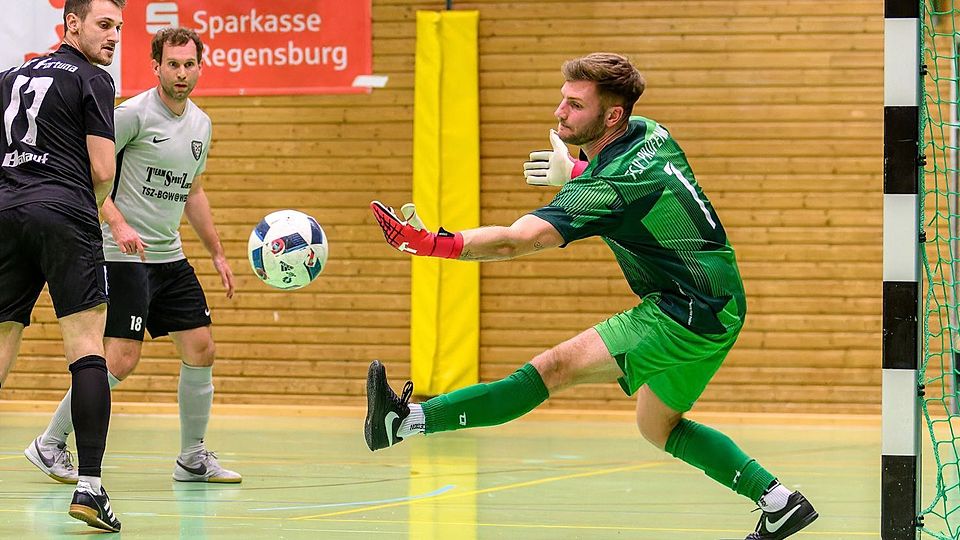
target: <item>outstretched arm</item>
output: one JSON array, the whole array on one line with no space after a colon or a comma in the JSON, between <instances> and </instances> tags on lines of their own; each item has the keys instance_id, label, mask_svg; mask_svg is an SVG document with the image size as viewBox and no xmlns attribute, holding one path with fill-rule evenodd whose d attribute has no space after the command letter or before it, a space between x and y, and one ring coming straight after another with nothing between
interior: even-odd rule
<instances>
[{"instance_id":1,"label":"outstretched arm","mask_svg":"<svg viewBox=\"0 0 960 540\"><path fill-rule=\"evenodd\" d=\"M548 222L530 213L521 217L508 227L498 226L484 227L463 231L464 245L460 260L487 261L512 259L562 245L564 241L558 231Z\"/></svg>"},{"instance_id":2,"label":"outstretched arm","mask_svg":"<svg viewBox=\"0 0 960 540\"><path fill-rule=\"evenodd\" d=\"M532 215L525 215L508 227L484 227L453 233L440 229L437 234L427 230L417 215L414 204L403 205L399 214L391 208L377 201L372 201L371 208L387 242L397 250L415 255L478 261L503 260L514 258L561 245L565 242L558 231L547 221Z\"/></svg>"}]
</instances>

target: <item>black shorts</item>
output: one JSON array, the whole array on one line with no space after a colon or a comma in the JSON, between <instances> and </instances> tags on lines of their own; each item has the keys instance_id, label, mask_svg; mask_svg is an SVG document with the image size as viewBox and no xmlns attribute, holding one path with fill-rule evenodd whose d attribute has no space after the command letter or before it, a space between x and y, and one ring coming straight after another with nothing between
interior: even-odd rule
<instances>
[{"instance_id":1,"label":"black shorts","mask_svg":"<svg viewBox=\"0 0 960 540\"><path fill-rule=\"evenodd\" d=\"M107 312L105 336L143 341L145 329L154 339L174 332L200 328L211 324L210 312L201 286L192 267L185 258L177 261L166 263L107 262L108 293L110 302Z\"/></svg>"},{"instance_id":2,"label":"black shorts","mask_svg":"<svg viewBox=\"0 0 960 540\"><path fill-rule=\"evenodd\" d=\"M15 321L27 326L34 306L45 284L48 284L56 315L60 318L90 309L107 302L101 231L98 227L61 212L54 207L43 203L30 203L0 211L0 230L2 234L0 241L0 322Z\"/></svg>"}]
</instances>

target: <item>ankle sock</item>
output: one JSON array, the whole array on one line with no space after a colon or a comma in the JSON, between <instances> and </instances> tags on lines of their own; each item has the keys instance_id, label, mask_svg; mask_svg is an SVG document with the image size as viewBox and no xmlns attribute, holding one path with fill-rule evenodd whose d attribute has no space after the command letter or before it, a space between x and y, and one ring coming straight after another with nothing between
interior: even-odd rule
<instances>
[{"instance_id":1,"label":"ankle sock","mask_svg":"<svg viewBox=\"0 0 960 540\"><path fill-rule=\"evenodd\" d=\"M774 481L759 500L758 504L763 511L768 512L775 512L781 510L785 507L792 492L778 481Z\"/></svg>"},{"instance_id":2,"label":"ankle sock","mask_svg":"<svg viewBox=\"0 0 960 540\"><path fill-rule=\"evenodd\" d=\"M423 434L425 427L423 408L420 404L409 404L410 414L402 421L397 434L401 439L406 439L414 435Z\"/></svg>"},{"instance_id":3,"label":"ankle sock","mask_svg":"<svg viewBox=\"0 0 960 540\"><path fill-rule=\"evenodd\" d=\"M81 484L85 483L89 485L92 492L97 495L100 495L102 487L101 477L85 476L78 476L78 488L82 488Z\"/></svg>"}]
</instances>

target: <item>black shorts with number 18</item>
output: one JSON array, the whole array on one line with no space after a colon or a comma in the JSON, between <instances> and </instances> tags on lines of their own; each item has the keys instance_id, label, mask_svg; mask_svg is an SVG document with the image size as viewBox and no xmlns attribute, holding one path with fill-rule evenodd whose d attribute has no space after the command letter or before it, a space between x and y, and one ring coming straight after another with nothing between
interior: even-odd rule
<instances>
[{"instance_id":1,"label":"black shorts with number 18","mask_svg":"<svg viewBox=\"0 0 960 540\"><path fill-rule=\"evenodd\" d=\"M145 329L153 339L172 333L211 325L210 311L204 293L193 268L185 258L177 261L164 263L118 262L107 262L107 292L110 301L108 306L105 336L143 341Z\"/></svg>"}]
</instances>

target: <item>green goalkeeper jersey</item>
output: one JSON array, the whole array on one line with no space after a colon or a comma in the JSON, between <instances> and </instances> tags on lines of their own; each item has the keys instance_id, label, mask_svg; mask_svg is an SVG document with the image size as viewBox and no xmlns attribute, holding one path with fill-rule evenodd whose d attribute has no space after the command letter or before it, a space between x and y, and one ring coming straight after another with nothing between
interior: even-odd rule
<instances>
[{"instance_id":1,"label":"green goalkeeper jersey","mask_svg":"<svg viewBox=\"0 0 960 540\"><path fill-rule=\"evenodd\" d=\"M632 290L646 301L653 301L671 318L695 332L709 334L727 332L731 313L741 322L746 314L745 295L734 252L715 210L697 183L684 153L665 127L652 120L636 116L631 118L626 133L605 147L581 175L564 185L550 204L531 213L552 224L567 243L592 236L600 236L612 250Z\"/></svg>"}]
</instances>

